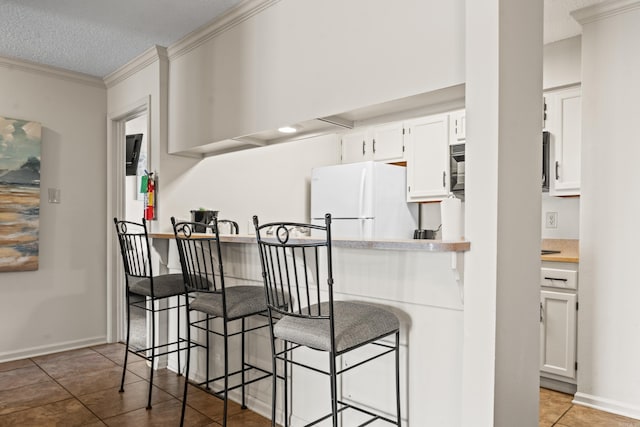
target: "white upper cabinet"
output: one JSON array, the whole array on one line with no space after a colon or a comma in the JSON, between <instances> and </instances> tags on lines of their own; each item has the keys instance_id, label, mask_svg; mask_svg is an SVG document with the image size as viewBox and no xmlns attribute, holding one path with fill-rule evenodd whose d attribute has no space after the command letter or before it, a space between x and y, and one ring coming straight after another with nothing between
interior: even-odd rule
<instances>
[{"instance_id":1,"label":"white upper cabinet","mask_svg":"<svg viewBox=\"0 0 640 427\"><path fill-rule=\"evenodd\" d=\"M372 139L372 143L373 159L377 161L400 161L404 160L404 141L403 134L404 128L402 122L396 122L387 124L375 126L371 129Z\"/></svg>"},{"instance_id":2,"label":"white upper cabinet","mask_svg":"<svg viewBox=\"0 0 640 427\"><path fill-rule=\"evenodd\" d=\"M341 139L342 163L351 163L365 161L373 159L373 152L372 148L373 144L369 136L369 132L367 128L343 134Z\"/></svg>"},{"instance_id":3,"label":"white upper cabinet","mask_svg":"<svg viewBox=\"0 0 640 427\"><path fill-rule=\"evenodd\" d=\"M580 178L581 128L581 91L579 87L550 92L545 94L546 108L546 130L550 132L553 157L550 163L550 172L553 179L551 184L550 195L557 196L580 195Z\"/></svg>"},{"instance_id":4,"label":"white upper cabinet","mask_svg":"<svg viewBox=\"0 0 640 427\"><path fill-rule=\"evenodd\" d=\"M413 120L405 122L405 135L407 151L406 155L407 163L407 201L412 202L441 200L449 195L449 114L441 114Z\"/></svg>"},{"instance_id":5,"label":"white upper cabinet","mask_svg":"<svg viewBox=\"0 0 640 427\"><path fill-rule=\"evenodd\" d=\"M391 162L404 161L403 122L394 122L391 123L364 128L344 134L342 138L342 163L351 163L372 160L376 161Z\"/></svg>"},{"instance_id":6,"label":"white upper cabinet","mask_svg":"<svg viewBox=\"0 0 640 427\"><path fill-rule=\"evenodd\" d=\"M466 117L465 110L458 110L460 111L455 111L450 114L450 144L464 143L466 139Z\"/></svg>"}]
</instances>

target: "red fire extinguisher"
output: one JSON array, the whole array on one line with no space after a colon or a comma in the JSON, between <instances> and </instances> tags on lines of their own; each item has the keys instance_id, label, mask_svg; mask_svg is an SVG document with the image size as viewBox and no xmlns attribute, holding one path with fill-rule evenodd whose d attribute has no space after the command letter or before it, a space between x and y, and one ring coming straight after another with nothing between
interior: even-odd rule
<instances>
[{"instance_id":1,"label":"red fire extinguisher","mask_svg":"<svg viewBox=\"0 0 640 427\"><path fill-rule=\"evenodd\" d=\"M155 180L152 173L147 173L147 184L145 200L144 216L145 220L151 220L155 219L155 207L156 203L155 196Z\"/></svg>"}]
</instances>

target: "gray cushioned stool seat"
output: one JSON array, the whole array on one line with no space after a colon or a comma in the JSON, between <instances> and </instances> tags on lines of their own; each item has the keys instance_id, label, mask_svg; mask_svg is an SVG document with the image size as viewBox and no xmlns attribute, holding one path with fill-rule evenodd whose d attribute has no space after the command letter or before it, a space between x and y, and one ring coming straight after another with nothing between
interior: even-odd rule
<instances>
[{"instance_id":1,"label":"gray cushioned stool seat","mask_svg":"<svg viewBox=\"0 0 640 427\"><path fill-rule=\"evenodd\" d=\"M361 344L389 334L399 329L399 320L393 313L376 306L361 303L342 301L334 301L334 319L336 352L342 352ZM330 351L330 325L328 319L299 318L292 316L285 316L274 325L274 335L278 338L319 350ZM321 303L322 314L328 314L328 303ZM316 304L310 308L312 313L317 313Z\"/></svg>"},{"instance_id":2,"label":"gray cushioned stool seat","mask_svg":"<svg viewBox=\"0 0 640 427\"><path fill-rule=\"evenodd\" d=\"M159 298L178 295L184 293L185 288L182 274L166 274L166 275L153 276L154 292L154 297ZM129 288L131 292L136 294L151 297L151 283L149 278L142 278L130 277L129 282Z\"/></svg>"},{"instance_id":3,"label":"gray cushioned stool seat","mask_svg":"<svg viewBox=\"0 0 640 427\"><path fill-rule=\"evenodd\" d=\"M227 317L230 320L259 313L267 310L264 287L260 286L243 285L245 286L230 286L225 288L226 295ZM222 297L221 293L206 293L202 292L197 294L196 298L190 304L190 309L195 310L219 317L223 317Z\"/></svg>"}]
</instances>

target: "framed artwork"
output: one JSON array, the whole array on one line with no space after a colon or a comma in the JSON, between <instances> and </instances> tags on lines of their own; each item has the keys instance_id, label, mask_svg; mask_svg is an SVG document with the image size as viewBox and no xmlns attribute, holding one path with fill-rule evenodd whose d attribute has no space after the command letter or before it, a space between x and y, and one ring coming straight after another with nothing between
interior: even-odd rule
<instances>
[{"instance_id":1,"label":"framed artwork","mask_svg":"<svg viewBox=\"0 0 640 427\"><path fill-rule=\"evenodd\" d=\"M0 272L17 271L30 271L38 269L38 260L39 246L38 242L39 228L40 190L40 170L41 124L37 122L0 117Z\"/></svg>"}]
</instances>

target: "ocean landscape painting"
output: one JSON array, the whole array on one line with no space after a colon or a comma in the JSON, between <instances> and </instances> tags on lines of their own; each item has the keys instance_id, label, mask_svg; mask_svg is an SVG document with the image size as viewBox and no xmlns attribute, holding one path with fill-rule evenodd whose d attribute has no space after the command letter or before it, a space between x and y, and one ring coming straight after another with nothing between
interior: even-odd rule
<instances>
[{"instance_id":1,"label":"ocean landscape painting","mask_svg":"<svg viewBox=\"0 0 640 427\"><path fill-rule=\"evenodd\" d=\"M38 245L39 223L41 126L38 122L0 117L0 272L38 270Z\"/></svg>"}]
</instances>

